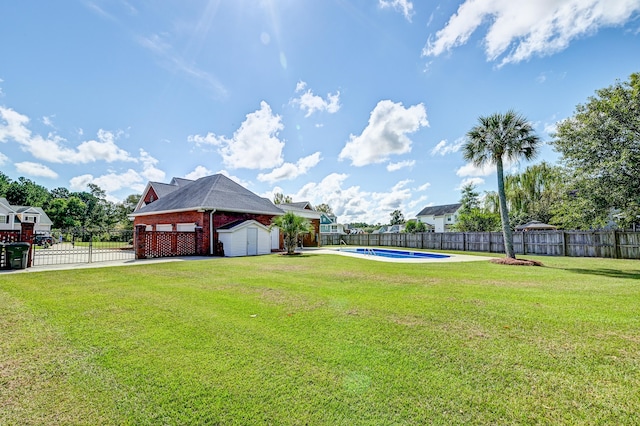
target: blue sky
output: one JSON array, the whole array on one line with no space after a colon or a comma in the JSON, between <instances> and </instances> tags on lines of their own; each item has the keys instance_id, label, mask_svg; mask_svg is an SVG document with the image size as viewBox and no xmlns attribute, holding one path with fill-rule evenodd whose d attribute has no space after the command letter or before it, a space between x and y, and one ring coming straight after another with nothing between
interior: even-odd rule
<instances>
[{"instance_id":1,"label":"blue sky","mask_svg":"<svg viewBox=\"0 0 640 426\"><path fill-rule=\"evenodd\" d=\"M640 71L640 0L479 0L435 1L387 0L239 0L181 1L83 0L59 2L37 1L0 2L0 169L12 179L24 176L50 189L61 186L83 191L88 183L98 184L115 201L142 190L148 181L169 182L172 177L195 178L221 172L266 198L279 191L295 200L329 204L342 222L387 223L393 210L400 209L408 219L426 206L458 202L462 183L473 181L480 191L496 189L495 171L466 165L459 150L465 134L481 116L514 108L529 119L545 143L556 122L568 117L597 90ZM545 144L537 161L557 162L558 156ZM512 164L512 171L525 169L526 164Z\"/></svg>"}]
</instances>

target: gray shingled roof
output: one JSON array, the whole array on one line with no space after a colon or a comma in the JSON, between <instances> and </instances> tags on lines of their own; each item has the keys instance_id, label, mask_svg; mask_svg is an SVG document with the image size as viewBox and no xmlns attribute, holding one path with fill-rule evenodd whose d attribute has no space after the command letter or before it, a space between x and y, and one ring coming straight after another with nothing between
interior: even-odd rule
<instances>
[{"instance_id":1,"label":"gray shingled roof","mask_svg":"<svg viewBox=\"0 0 640 426\"><path fill-rule=\"evenodd\" d=\"M426 207L415 216L427 216L429 215L440 216L448 214L452 214L456 212L462 205L461 203L457 203L453 204L443 205Z\"/></svg>"},{"instance_id":2,"label":"gray shingled roof","mask_svg":"<svg viewBox=\"0 0 640 426\"><path fill-rule=\"evenodd\" d=\"M302 202L283 203L279 204L279 205L283 207L292 207L298 209L306 209L308 205L310 210L312 210L312 208L308 201L304 201Z\"/></svg>"},{"instance_id":3,"label":"gray shingled roof","mask_svg":"<svg viewBox=\"0 0 640 426\"><path fill-rule=\"evenodd\" d=\"M156 194L158 198L164 197L179 188L179 185L175 184L169 184L158 182L150 182L149 184Z\"/></svg>"},{"instance_id":4,"label":"gray shingled roof","mask_svg":"<svg viewBox=\"0 0 640 426\"><path fill-rule=\"evenodd\" d=\"M162 213L174 211L186 211L199 209L263 214L280 215L284 212L267 199L262 198L223 175L217 174L198 179L189 183L183 182L171 192L163 196L158 193L159 199L136 210L131 216L136 216L155 213Z\"/></svg>"}]
</instances>

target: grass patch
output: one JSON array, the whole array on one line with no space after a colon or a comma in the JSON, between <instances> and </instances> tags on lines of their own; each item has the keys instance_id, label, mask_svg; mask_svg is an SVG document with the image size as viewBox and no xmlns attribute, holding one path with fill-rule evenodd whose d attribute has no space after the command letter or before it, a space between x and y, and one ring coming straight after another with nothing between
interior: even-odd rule
<instances>
[{"instance_id":1,"label":"grass patch","mask_svg":"<svg viewBox=\"0 0 640 426\"><path fill-rule=\"evenodd\" d=\"M3 275L0 284L0 424L347 424L638 424L640 420L640 270L637 261L530 257L543 261L544 268L509 267L488 262L409 264L377 262L332 255L276 256L278 255L110 268Z\"/></svg>"}]
</instances>

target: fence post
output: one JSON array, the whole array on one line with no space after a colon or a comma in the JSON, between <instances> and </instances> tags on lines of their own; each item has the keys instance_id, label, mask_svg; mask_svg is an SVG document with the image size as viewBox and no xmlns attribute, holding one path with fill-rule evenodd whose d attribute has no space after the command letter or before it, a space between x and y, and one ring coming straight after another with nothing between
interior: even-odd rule
<instances>
[{"instance_id":1,"label":"fence post","mask_svg":"<svg viewBox=\"0 0 640 426\"><path fill-rule=\"evenodd\" d=\"M140 224L135 226L134 244L135 256L136 259L146 259L146 225Z\"/></svg>"},{"instance_id":2,"label":"fence post","mask_svg":"<svg viewBox=\"0 0 640 426\"><path fill-rule=\"evenodd\" d=\"M195 251L196 255L205 255L206 253L206 249L204 246L204 235L203 228L204 227L198 226L196 227L195 228L195 241L196 247Z\"/></svg>"},{"instance_id":3,"label":"fence post","mask_svg":"<svg viewBox=\"0 0 640 426\"><path fill-rule=\"evenodd\" d=\"M33 254L34 248L34 228L35 224L30 222L22 222L21 227L20 238L21 242L27 242L31 245L29 249L26 268L33 266L32 265Z\"/></svg>"},{"instance_id":4,"label":"fence post","mask_svg":"<svg viewBox=\"0 0 640 426\"><path fill-rule=\"evenodd\" d=\"M611 255L618 260L621 256L620 244L619 235L617 231L613 229L614 250L613 254Z\"/></svg>"},{"instance_id":5,"label":"fence post","mask_svg":"<svg viewBox=\"0 0 640 426\"><path fill-rule=\"evenodd\" d=\"M562 252L563 256L568 256L567 251L567 246L566 233L563 229L563 231L561 231L562 243Z\"/></svg>"}]
</instances>

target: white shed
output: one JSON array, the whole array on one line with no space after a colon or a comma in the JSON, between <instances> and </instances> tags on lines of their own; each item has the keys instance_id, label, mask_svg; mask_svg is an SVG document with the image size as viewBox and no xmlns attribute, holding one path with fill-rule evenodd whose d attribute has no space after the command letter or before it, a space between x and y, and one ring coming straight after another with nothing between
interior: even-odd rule
<instances>
[{"instance_id":1,"label":"white shed","mask_svg":"<svg viewBox=\"0 0 640 426\"><path fill-rule=\"evenodd\" d=\"M218 237L219 241L223 244L224 253L225 257L232 257L271 254L271 233L268 227L254 220L244 220L246 221L236 222L229 224L217 229Z\"/></svg>"}]
</instances>

